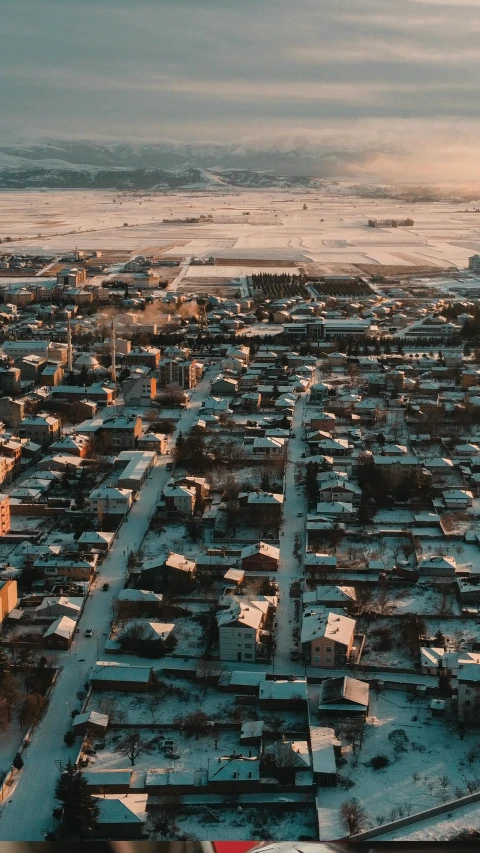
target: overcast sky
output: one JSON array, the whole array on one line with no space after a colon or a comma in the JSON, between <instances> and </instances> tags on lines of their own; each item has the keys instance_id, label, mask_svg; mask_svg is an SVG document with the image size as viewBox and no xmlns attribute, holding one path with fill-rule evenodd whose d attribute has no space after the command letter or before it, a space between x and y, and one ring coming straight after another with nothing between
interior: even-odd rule
<instances>
[{"instance_id":1,"label":"overcast sky","mask_svg":"<svg viewBox=\"0 0 480 853\"><path fill-rule=\"evenodd\" d=\"M404 146L442 142L447 159L458 146L460 135L469 149L477 142L480 112L480 0L235 0L0 0L2 47L0 54L2 138L50 136L202 140L224 140L308 131L400 141Z\"/></svg>"}]
</instances>

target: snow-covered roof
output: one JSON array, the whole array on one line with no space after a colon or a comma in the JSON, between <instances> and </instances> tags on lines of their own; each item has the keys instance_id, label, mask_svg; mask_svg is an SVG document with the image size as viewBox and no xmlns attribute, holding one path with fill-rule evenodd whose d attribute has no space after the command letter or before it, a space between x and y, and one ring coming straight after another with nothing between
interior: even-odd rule
<instances>
[{"instance_id":1,"label":"snow-covered roof","mask_svg":"<svg viewBox=\"0 0 480 853\"><path fill-rule=\"evenodd\" d=\"M340 742L335 734L335 730L327 727L311 726L309 731L312 756L312 764L314 773L336 774L337 770L334 748L334 746L340 746Z\"/></svg>"},{"instance_id":2,"label":"snow-covered roof","mask_svg":"<svg viewBox=\"0 0 480 853\"><path fill-rule=\"evenodd\" d=\"M305 643L310 642L316 639L324 638L344 646L348 646L350 642L356 626L356 620L338 613L315 609L316 610L307 610L304 614L302 622L301 643Z\"/></svg>"},{"instance_id":3,"label":"snow-covered roof","mask_svg":"<svg viewBox=\"0 0 480 853\"><path fill-rule=\"evenodd\" d=\"M123 798L111 797L96 797L95 799L98 806L98 815L96 820L98 825L107 824L121 825L128 824L141 824L144 822L128 805Z\"/></svg>"},{"instance_id":4,"label":"snow-covered roof","mask_svg":"<svg viewBox=\"0 0 480 853\"><path fill-rule=\"evenodd\" d=\"M241 551L241 559L242 559L259 554L266 556L278 561L280 556L280 549L268 543L262 541L260 542L246 546Z\"/></svg>"},{"instance_id":5,"label":"snow-covered roof","mask_svg":"<svg viewBox=\"0 0 480 853\"><path fill-rule=\"evenodd\" d=\"M67 616L62 616L50 625L46 631L45 630L44 638L51 636L58 636L68 640L72 637L76 627L76 621Z\"/></svg>"},{"instance_id":6,"label":"snow-covered roof","mask_svg":"<svg viewBox=\"0 0 480 853\"><path fill-rule=\"evenodd\" d=\"M110 682L121 681L130 682L147 683L151 680L152 667L121 664L114 662L98 661L91 671L90 680Z\"/></svg>"},{"instance_id":7,"label":"snow-covered roof","mask_svg":"<svg viewBox=\"0 0 480 853\"><path fill-rule=\"evenodd\" d=\"M307 683L305 678L297 678L299 679L281 680L265 680L260 683L259 688L259 700L273 700L308 701Z\"/></svg>"},{"instance_id":8,"label":"snow-covered roof","mask_svg":"<svg viewBox=\"0 0 480 853\"><path fill-rule=\"evenodd\" d=\"M369 684L349 676L335 678L325 679L320 686L319 707L323 706L336 705L344 703L353 703L367 708L369 700Z\"/></svg>"}]
</instances>

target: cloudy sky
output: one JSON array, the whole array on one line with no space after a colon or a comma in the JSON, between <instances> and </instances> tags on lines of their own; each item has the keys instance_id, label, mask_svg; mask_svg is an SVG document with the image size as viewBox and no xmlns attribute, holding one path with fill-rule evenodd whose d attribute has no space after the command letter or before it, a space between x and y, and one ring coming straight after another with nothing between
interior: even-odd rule
<instances>
[{"instance_id":1,"label":"cloudy sky","mask_svg":"<svg viewBox=\"0 0 480 853\"><path fill-rule=\"evenodd\" d=\"M475 153L480 125L480 0L213 0L1 0L2 49L0 53L2 138L74 137L83 138L211 140L230 141L245 137L266 138L276 134L325 137L346 146L359 140L375 149L378 169L386 156L390 167L402 169L407 155L428 166L434 147L436 167L448 164L451 178L466 178L469 167L478 170Z\"/></svg>"}]
</instances>

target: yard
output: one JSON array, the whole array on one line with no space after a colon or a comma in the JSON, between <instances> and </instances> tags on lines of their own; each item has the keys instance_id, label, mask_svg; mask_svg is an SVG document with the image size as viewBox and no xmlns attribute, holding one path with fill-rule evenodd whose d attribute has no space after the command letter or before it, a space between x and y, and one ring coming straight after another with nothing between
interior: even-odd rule
<instances>
[{"instance_id":1,"label":"yard","mask_svg":"<svg viewBox=\"0 0 480 853\"><path fill-rule=\"evenodd\" d=\"M459 735L455 723L447 718L432 718L429 708L431 700L413 697L412 702L406 693L387 690L376 695L371 690L370 713L364 729L363 745L354 753L343 737L342 757L346 760L340 771L341 783L338 787L320 789L321 821L321 839L340 837L346 833L339 821L339 810L343 802L355 798L359 800L366 813L364 828L370 827L438 805L466 794L478 781L480 773L480 738L478 732L467 732L462 740ZM372 759L383 755L387 761L383 769L374 769L371 764Z\"/></svg>"}]
</instances>

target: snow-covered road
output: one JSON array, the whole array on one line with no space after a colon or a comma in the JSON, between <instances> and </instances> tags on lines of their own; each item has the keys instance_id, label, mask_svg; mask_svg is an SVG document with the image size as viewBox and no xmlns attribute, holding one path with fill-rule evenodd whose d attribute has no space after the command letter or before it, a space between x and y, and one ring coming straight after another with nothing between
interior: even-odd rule
<instances>
[{"instance_id":1,"label":"snow-covered road","mask_svg":"<svg viewBox=\"0 0 480 853\"><path fill-rule=\"evenodd\" d=\"M277 616L276 645L273 664L274 671L282 673L290 671L292 666L290 656L293 645L292 632L295 626L299 624L295 616L294 601L290 597L290 586L293 581L301 579L303 575L302 571L306 515L306 504L304 488L295 484L295 470L303 462L302 453L307 446L301 437L303 433L303 412L306 400L303 394L297 402L294 412L292 426L292 436L288 443L288 455L285 474L285 492L283 518L280 539L280 560L277 578L279 589L279 600ZM299 543L298 553L302 559L298 560L294 553L296 537Z\"/></svg>"},{"instance_id":2,"label":"snow-covered road","mask_svg":"<svg viewBox=\"0 0 480 853\"><path fill-rule=\"evenodd\" d=\"M98 659L102 659L104 645L110 629L113 601L123 587L127 570L127 556L130 551L138 552L156 507L158 498L170 476L165 467L168 457L159 458L141 490L139 500L135 502L100 570L100 576L93 586L82 616L80 628L69 651L58 656L61 669L45 715L36 729L24 757L25 765L10 796L0 809L0 841L18 840L29 841L45 840L45 833L52 829L55 785L58 778L60 765L70 758L75 759L77 747L67 748L62 740L70 725L70 711L81 706L76 694L84 688L92 667ZM184 434L188 432L201 404L209 389L209 381L216 371L212 367L192 393L189 408L184 410L171 440L172 447L179 430ZM93 638L85 637L86 628L93 628ZM111 588L105 592L101 588L106 581Z\"/></svg>"}]
</instances>

